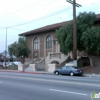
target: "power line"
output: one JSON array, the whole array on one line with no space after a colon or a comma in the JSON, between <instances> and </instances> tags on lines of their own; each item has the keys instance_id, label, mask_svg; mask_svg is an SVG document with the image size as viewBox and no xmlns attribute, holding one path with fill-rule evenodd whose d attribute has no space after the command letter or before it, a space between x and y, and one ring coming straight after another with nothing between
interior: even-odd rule
<instances>
[{"instance_id":1,"label":"power line","mask_svg":"<svg viewBox=\"0 0 100 100\"><path fill-rule=\"evenodd\" d=\"M24 12L21 12L22 10L21 9L18 10L21 14L17 14L17 17L24 14L24 13L26 13L26 12L30 12L31 10L33 10L33 9L36 10L38 7L34 9L33 7L30 11L28 9L31 8L32 6L30 6L28 7L27 11L26 10ZM3 19L2 20L0 19L1 21L0 22L4 21L4 20L8 20L12 18L15 18L16 17L16 15L14 15L12 16L12 15L11 16L8 16L8 18L7 18L6 19L3 17ZM40 9L42 6L47 6L49 4L49 5L55 2L54 1L53 2L50 2L41 6L39 6ZM40 2L39 3L43 3L43 1ZM3 15L7 17L7 15ZM30 4L33 5L33 4ZM37 3L37 2L36 2ZM24 9L24 8L23 9ZM20 10L20 11L19 10ZM15 12L15 11L14 11ZM16 14L16 13L15 13Z\"/></svg>"},{"instance_id":2,"label":"power line","mask_svg":"<svg viewBox=\"0 0 100 100\"><path fill-rule=\"evenodd\" d=\"M66 8L65 8L58 11L52 13L45 16L43 16L34 20L30 20L30 21L18 24L10 26L5 26L0 28L1 29L5 28L8 27L6 28L16 27L28 24L36 21L41 20L48 17L61 13L64 11L66 11L66 9L69 10L72 8L70 7Z\"/></svg>"},{"instance_id":3,"label":"power line","mask_svg":"<svg viewBox=\"0 0 100 100\"><path fill-rule=\"evenodd\" d=\"M7 44L9 42L13 42L15 39L11 40L8 41L7 39ZM1 42L0 41L0 45L2 43L5 43L5 41Z\"/></svg>"},{"instance_id":4,"label":"power line","mask_svg":"<svg viewBox=\"0 0 100 100\"><path fill-rule=\"evenodd\" d=\"M8 28L9 28L17 30L23 31L25 30L16 29L11 27L7 27ZM59 11L55 13L54 11L52 14L52 16L54 12L55 14L54 15L58 14L59 12ZM62 10L61 8L60 13L62 12L63 13L62 11L64 10L64 12L66 8L63 9ZM13 41L14 40L11 40L7 42ZM2 42L0 42L0 43L4 43ZM67 10L69 10L68 8ZM44 17L46 17L45 15ZM51 17L51 14L50 15ZM48 17L49 17L49 16L48 15ZM43 17L42 16L42 18L43 18ZM38 20L38 19L37 18L37 20ZM36 21L36 20L35 19L35 21ZM6 28L6 27L5 27L5 28Z\"/></svg>"},{"instance_id":5,"label":"power line","mask_svg":"<svg viewBox=\"0 0 100 100\"><path fill-rule=\"evenodd\" d=\"M0 14L2 15L7 13L8 12L9 12L8 8L5 12L1 13ZM9 0L6 0L5 6L7 3L8 1L9 3ZM12 8L11 10L13 10ZM25 3L25 0L24 1ZM29 0L28 1L29 3ZM14 2L14 1L13 0L13 2Z\"/></svg>"},{"instance_id":6,"label":"power line","mask_svg":"<svg viewBox=\"0 0 100 100\"><path fill-rule=\"evenodd\" d=\"M25 9L25 8L29 8L34 5L33 4L37 4L38 2L32 3L24 7L22 7L9 13L9 11L5 12L5 15L2 14L2 16L0 16L0 17L3 17L4 18L6 16L7 17L10 14L10 15L17 12L21 12L23 9ZM40 2L39 0L39 3L41 3L43 0ZM8 12L8 13L7 13ZM3 16L4 16L4 17Z\"/></svg>"},{"instance_id":7,"label":"power line","mask_svg":"<svg viewBox=\"0 0 100 100\"><path fill-rule=\"evenodd\" d=\"M26 30L18 29L10 27L10 29L22 31L24 31Z\"/></svg>"}]
</instances>

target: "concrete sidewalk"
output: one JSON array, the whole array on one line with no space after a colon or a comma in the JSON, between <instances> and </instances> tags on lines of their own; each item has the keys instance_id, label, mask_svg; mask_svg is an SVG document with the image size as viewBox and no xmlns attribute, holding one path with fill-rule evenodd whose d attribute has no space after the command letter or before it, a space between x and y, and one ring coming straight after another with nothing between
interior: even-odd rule
<instances>
[{"instance_id":1,"label":"concrete sidewalk","mask_svg":"<svg viewBox=\"0 0 100 100\"><path fill-rule=\"evenodd\" d=\"M54 73L52 72L39 71L30 72L28 71L22 72L24 71L12 70L0 70L0 72L11 72L18 73L22 73L35 74L43 74L54 75ZM82 76L87 77L95 77L100 78L100 74L85 74Z\"/></svg>"},{"instance_id":2,"label":"concrete sidewalk","mask_svg":"<svg viewBox=\"0 0 100 100\"><path fill-rule=\"evenodd\" d=\"M0 70L0 72L10 72L19 73L23 73L36 74L49 74L54 75L54 73L52 72L40 71L32 71L34 72L30 71L32 72L26 71L22 72L24 71L12 70Z\"/></svg>"},{"instance_id":3,"label":"concrete sidewalk","mask_svg":"<svg viewBox=\"0 0 100 100\"><path fill-rule=\"evenodd\" d=\"M85 77L95 77L100 78L100 74L84 74Z\"/></svg>"}]
</instances>

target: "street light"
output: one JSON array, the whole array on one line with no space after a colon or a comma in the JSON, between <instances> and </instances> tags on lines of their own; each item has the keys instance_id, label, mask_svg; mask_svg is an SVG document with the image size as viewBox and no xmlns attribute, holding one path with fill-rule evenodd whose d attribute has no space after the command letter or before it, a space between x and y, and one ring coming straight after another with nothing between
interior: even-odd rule
<instances>
[{"instance_id":1,"label":"street light","mask_svg":"<svg viewBox=\"0 0 100 100\"><path fill-rule=\"evenodd\" d=\"M6 35L5 46L5 59L3 60L5 60L4 64L4 68L8 67L6 66L6 62L7 50L7 27L6 29Z\"/></svg>"}]
</instances>

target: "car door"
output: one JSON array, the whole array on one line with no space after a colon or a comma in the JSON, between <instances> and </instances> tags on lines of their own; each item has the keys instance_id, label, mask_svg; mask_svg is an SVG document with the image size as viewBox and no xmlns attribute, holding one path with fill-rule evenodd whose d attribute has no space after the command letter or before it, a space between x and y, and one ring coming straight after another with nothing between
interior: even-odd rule
<instances>
[{"instance_id":1,"label":"car door","mask_svg":"<svg viewBox=\"0 0 100 100\"><path fill-rule=\"evenodd\" d=\"M71 70L71 67L70 66L66 66L66 74L69 74Z\"/></svg>"},{"instance_id":2,"label":"car door","mask_svg":"<svg viewBox=\"0 0 100 100\"><path fill-rule=\"evenodd\" d=\"M66 74L66 66L63 66L60 71L61 74Z\"/></svg>"}]
</instances>

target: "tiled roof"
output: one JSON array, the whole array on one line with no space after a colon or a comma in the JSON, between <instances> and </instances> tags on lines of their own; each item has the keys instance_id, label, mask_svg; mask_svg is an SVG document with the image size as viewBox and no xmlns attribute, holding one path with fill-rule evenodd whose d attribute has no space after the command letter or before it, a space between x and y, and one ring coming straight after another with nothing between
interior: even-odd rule
<instances>
[{"instance_id":1,"label":"tiled roof","mask_svg":"<svg viewBox=\"0 0 100 100\"><path fill-rule=\"evenodd\" d=\"M72 20L63 22L50 25L49 25L36 29L26 32L19 34L19 36L25 36L33 34L40 33L52 30L54 30L62 26L70 23L71 21ZM100 19L100 14L98 14L96 15L97 19Z\"/></svg>"},{"instance_id":2,"label":"tiled roof","mask_svg":"<svg viewBox=\"0 0 100 100\"><path fill-rule=\"evenodd\" d=\"M31 34L40 33L47 31L53 30L58 28L71 22L72 21L68 21L64 22L58 23L51 25L49 25L36 29L23 33L19 34L19 36L26 36Z\"/></svg>"}]
</instances>

